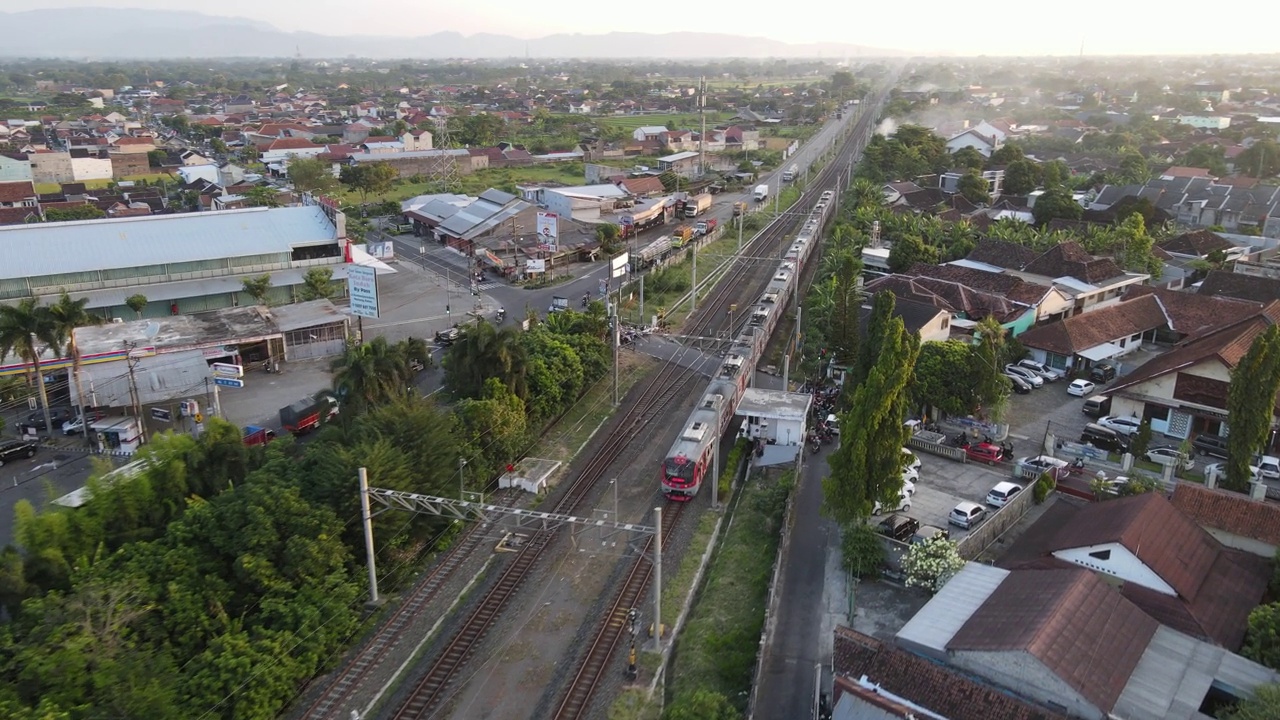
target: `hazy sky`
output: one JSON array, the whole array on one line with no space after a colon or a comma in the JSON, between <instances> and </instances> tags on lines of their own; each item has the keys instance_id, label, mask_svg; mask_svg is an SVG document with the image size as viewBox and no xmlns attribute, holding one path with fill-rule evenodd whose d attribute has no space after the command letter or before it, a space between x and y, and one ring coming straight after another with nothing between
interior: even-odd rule
<instances>
[{"instance_id":1,"label":"hazy sky","mask_svg":"<svg viewBox=\"0 0 1280 720\"><path fill-rule=\"evenodd\" d=\"M209 14L246 17L270 23L280 29L328 34L421 35L447 30L468 34L487 32L530 38L561 32L600 33L612 31L664 32L690 30L768 37L790 43L829 41L922 52L998 55L1077 54L1083 41L1086 54L1215 54L1280 52L1274 29L1280 18L1280 5L1273 0L1238 0L1222 7L1188 2L1157 3L1150 0L1114 0L1102 3L964 3L951 0L910 0L906 2L861 2L845 0L822 0L806 4L745 0L712 5L602 3L598 0L386 0L359 4L346 0L227 0L195 5L179 5L170 0L47 0L34 4L27 0L0 0L0 12L40 8L51 22L44 31L56 33L56 23L46 10L59 7L126 7L156 9L190 9ZM822 8L812 13L799 11L803 7Z\"/></svg>"}]
</instances>

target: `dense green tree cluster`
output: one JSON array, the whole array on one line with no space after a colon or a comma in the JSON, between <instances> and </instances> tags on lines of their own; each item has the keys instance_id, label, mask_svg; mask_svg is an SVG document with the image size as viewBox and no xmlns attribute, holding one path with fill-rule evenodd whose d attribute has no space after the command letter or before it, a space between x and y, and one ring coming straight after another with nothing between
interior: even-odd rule
<instances>
[{"instance_id":1,"label":"dense green tree cluster","mask_svg":"<svg viewBox=\"0 0 1280 720\"><path fill-rule=\"evenodd\" d=\"M874 135L864 150L863 159L857 171L859 177L878 183L913 179L921 175L944 172L950 168L951 158L947 151L944 139L936 135L926 128L914 125L902 125L889 137L879 134Z\"/></svg>"}]
</instances>

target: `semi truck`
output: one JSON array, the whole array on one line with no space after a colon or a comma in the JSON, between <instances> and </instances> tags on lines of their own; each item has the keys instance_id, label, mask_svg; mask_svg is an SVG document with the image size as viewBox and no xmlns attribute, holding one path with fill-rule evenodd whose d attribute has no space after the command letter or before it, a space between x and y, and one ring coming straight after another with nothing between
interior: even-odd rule
<instances>
[{"instance_id":1,"label":"semi truck","mask_svg":"<svg viewBox=\"0 0 1280 720\"><path fill-rule=\"evenodd\" d=\"M755 187L753 194L754 200L757 202L763 202L768 199L770 189L768 184L762 184Z\"/></svg>"},{"instance_id":2,"label":"semi truck","mask_svg":"<svg viewBox=\"0 0 1280 720\"><path fill-rule=\"evenodd\" d=\"M703 193L685 200L684 211L685 218L694 218L700 215L712 206L713 198L709 193Z\"/></svg>"},{"instance_id":3,"label":"semi truck","mask_svg":"<svg viewBox=\"0 0 1280 720\"><path fill-rule=\"evenodd\" d=\"M279 411L282 428L295 435L306 434L320 425L322 421L331 420L339 414L339 405L336 399L328 396L318 397L312 396L299 401Z\"/></svg>"},{"instance_id":4,"label":"semi truck","mask_svg":"<svg viewBox=\"0 0 1280 720\"><path fill-rule=\"evenodd\" d=\"M791 182L795 180L799 173L798 164L793 164L785 170L782 176L782 180L785 182Z\"/></svg>"}]
</instances>

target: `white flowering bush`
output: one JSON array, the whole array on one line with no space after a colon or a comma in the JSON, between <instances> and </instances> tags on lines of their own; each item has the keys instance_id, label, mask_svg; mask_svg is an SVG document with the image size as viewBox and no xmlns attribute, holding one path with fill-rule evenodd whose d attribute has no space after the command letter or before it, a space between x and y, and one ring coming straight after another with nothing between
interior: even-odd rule
<instances>
[{"instance_id":1,"label":"white flowering bush","mask_svg":"<svg viewBox=\"0 0 1280 720\"><path fill-rule=\"evenodd\" d=\"M924 587L932 593L936 592L964 567L966 561L958 554L958 543L937 535L924 542L912 545L904 556L901 563L905 578L905 584L909 587Z\"/></svg>"}]
</instances>

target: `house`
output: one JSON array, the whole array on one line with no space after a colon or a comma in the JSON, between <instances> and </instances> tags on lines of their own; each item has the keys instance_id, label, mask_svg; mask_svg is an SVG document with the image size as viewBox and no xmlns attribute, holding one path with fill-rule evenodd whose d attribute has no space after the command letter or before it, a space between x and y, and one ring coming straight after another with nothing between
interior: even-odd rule
<instances>
[{"instance_id":1,"label":"house","mask_svg":"<svg viewBox=\"0 0 1280 720\"><path fill-rule=\"evenodd\" d=\"M684 151L658 158L658 168L660 172L670 171L683 177L692 177L697 174L700 154L694 151Z\"/></svg>"},{"instance_id":2,"label":"house","mask_svg":"<svg viewBox=\"0 0 1280 720\"><path fill-rule=\"evenodd\" d=\"M617 201L628 198L629 194L624 189L612 184L602 184L572 187L546 188L541 195L542 203L546 209L561 218L570 219L582 222L597 223L602 221L602 211L612 212Z\"/></svg>"},{"instance_id":3,"label":"house","mask_svg":"<svg viewBox=\"0 0 1280 720\"><path fill-rule=\"evenodd\" d=\"M659 140L668 129L664 126L642 126L635 129L632 134L633 139L640 142Z\"/></svg>"},{"instance_id":4,"label":"house","mask_svg":"<svg viewBox=\"0 0 1280 720\"><path fill-rule=\"evenodd\" d=\"M1070 300L1053 287L1032 283L1012 275L989 273L953 265L936 266L918 263L904 272L874 279L867 283L866 291L892 290L897 297L928 304L951 314L953 328L970 329L985 318L992 317L1014 335L1020 335L1041 318L1049 318L1072 306Z\"/></svg>"},{"instance_id":5,"label":"house","mask_svg":"<svg viewBox=\"0 0 1280 720\"><path fill-rule=\"evenodd\" d=\"M971 128L963 131L947 140L946 145L947 151L953 154L966 147L972 148L985 157L989 157L1003 145L1003 139L991 135L983 134L978 128Z\"/></svg>"},{"instance_id":6,"label":"house","mask_svg":"<svg viewBox=\"0 0 1280 720\"><path fill-rule=\"evenodd\" d=\"M1215 488L1210 488L1191 482L1177 482L1171 501L1175 508L1196 522L1226 547L1242 550L1266 559L1273 558L1280 547L1280 504L1252 498L1236 492Z\"/></svg>"},{"instance_id":7,"label":"house","mask_svg":"<svg viewBox=\"0 0 1280 720\"><path fill-rule=\"evenodd\" d=\"M1256 687L1280 680L1276 672L1162 624L1097 573L1065 562L1046 569L1010 569L968 563L894 636L894 643L903 650L951 668L955 672L1003 690L1009 695L1062 716L1092 720L1204 720L1205 699L1233 701L1249 697ZM1007 717L997 707L984 717Z\"/></svg>"},{"instance_id":8,"label":"house","mask_svg":"<svg viewBox=\"0 0 1280 720\"><path fill-rule=\"evenodd\" d=\"M1156 247L1174 256L1189 259L1206 259L1211 253L1220 252L1230 258L1232 254L1238 257L1243 254L1237 246L1219 235L1208 230L1201 229L1187 232L1158 243Z\"/></svg>"},{"instance_id":9,"label":"house","mask_svg":"<svg viewBox=\"0 0 1280 720\"><path fill-rule=\"evenodd\" d=\"M1071 299L1074 307L1062 311L1064 315L1086 312L1118 299L1129 286L1140 284L1149 279L1149 275L1125 272L1111 259L1091 256L1076 242L1063 242L1039 254L1032 250L1012 243L983 238L965 258L948 263L995 273L1012 274L1034 283L1055 287L1065 296Z\"/></svg>"},{"instance_id":10,"label":"house","mask_svg":"<svg viewBox=\"0 0 1280 720\"><path fill-rule=\"evenodd\" d=\"M293 158L310 158L325 152L325 146L316 144L310 140L303 138L282 138L273 140L262 148L260 159L266 165L278 164Z\"/></svg>"},{"instance_id":11,"label":"house","mask_svg":"<svg viewBox=\"0 0 1280 720\"><path fill-rule=\"evenodd\" d=\"M908 181L886 183L882 188L886 204L892 205L896 203L905 195L919 191L923 189L914 182Z\"/></svg>"},{"instance_id":12,"label":"house","mask_svg":"<svg viewBox=\"0 0 1280 720\"><path fill-rule=\"evenodd\" d=\"M992 198L997 198L1002 194L1004 169L981 170L980 175L987 184L987 193ZM959 180L969 172L965 171L951 171L939 175L939 188L945 193L953 194L959 192Z\"/></svg>"},{"instance_id":13,"label":"house","mask_svg":"<svg viewBox=\"0 0 1280 720\"><path fill-rule=\"evenodd\" d=\"M20 181L33 179L31 164L27 154L18 152L0 152L0 182Z\"/></svg>"},{"instance_id":14,"label":"house","mask_svg":"<svg viewBox=\"0 0 1280 720\"><path fill-rule=\"evenodd\" d=\"M123 153L137 153L144 154L157 149L154 138L150 137L141 137L126 136L116 139L111 145L112 152Z\"/></svg>"},{"instance_id":15,"label":"house","mask_svg":"<svg viewBox=\"0 0 1280 720\"><path fill-rule=\"evenodd\" d=\"M227 114L236 114L252 112L256 106L256 101L244 94L240 94L226 101L221 111Z\"/></svg>"},{"instance_id":16,"label":"house","mask_svg":"<svg viewBox=\"0 0 1280 720\"><path fill-rule=\"evenodd\" d=\"M893 316L902 320L906 331L917 334L922 342L947 340L950 335L951 313L930 303L918 301L908 297L898 296L895 292ZM868 300L860 307L860 321L858 327L859 334L865 339L873 310L871 296L878 292L867 286Z\"/></svg>"},{"instance_id":17,"label":"house","mask_svg":"<svg viewBox=\"0 0 1280 720\"><path fill-rule=\"evenodd\" d=\"M1280 320L1280 300L1271 300L1256 312L1241 319L1224 320L1219 328L1177 344L1173 348L1141 365L1111 388L1112 414L1136 416L1149 420L1153 431L1178 439L1188 439L1200 434L1227 435L1227 393L1232 371L1244 356L1255 338Z\"/></svg>"},{"instance_id":18,"label":"house","mask_svg":"<svg viewBox=\"0 0 1280 720\"><path fill-rule=\"evenodd\" d=\"M1280 297L1280 278L1218 270L1212 270L1199 284L1198 295L1233 298L1261 303L1265 303Z\"/></svg>"},{"instance_id":19,"label":"house","mask_svg":"<svg viewBox=\"0 0 1280 720\"><path fill-rule=\"evenodd\" d=\"M1019 340L1030 350L1034 359L1054 368L1069 371L1085 370L1094 363L1123 356L1138 349L1143 341L1154 341L1158 331L1169 324L1158 298L1149 295L1109 305L1090 312L1076 315L1032 328L1019 336Z\"/></svg>"},{"instance_id":20,"label":"house","mask_svg":"<svg viewBox=\"0 0 1280 720\"><path fill-rule=\"evenodd\" d=\"M432 133L424 129L413 129L404 133L399 139L402 144L405 151L421 151L433 149L433 137Z\"/></svg>"},{"instance_id":21,"label":"house","mask_svg":"<svg viewBox=\"0 0 1280 720\"><path fill-rule=\"evenodd\" d=\"M18 208L27 207L34 208L38 206L38 195L35 190L33 182L29 180L17 181L0 182L0 208Z\"/></svg>"}]
</instances>

